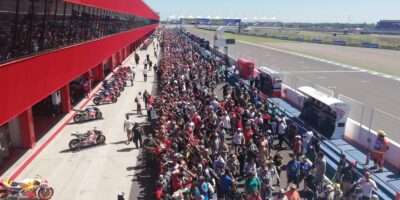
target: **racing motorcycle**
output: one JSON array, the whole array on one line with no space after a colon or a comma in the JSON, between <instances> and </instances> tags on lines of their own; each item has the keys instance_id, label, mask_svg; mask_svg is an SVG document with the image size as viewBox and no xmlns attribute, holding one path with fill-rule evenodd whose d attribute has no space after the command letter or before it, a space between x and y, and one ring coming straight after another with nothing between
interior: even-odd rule
<instances>
[{"instance_id":1,"label":"racing motorcycle","mask_svg":"<svg viewBox=\"0 0 400 200\"><path fill-rule=\"evenodd\" d=\"M69 148L71 151L78 150L83 147L89 146L93 145L104 144L106 139L105 135L101 131L94 128L93 130L89 130L85 133L82 134L78 132L73 133L70 135L76 137L70 141L69 144Z\"/></svg>"},{"instance_id":2,"label":"racing motorcycle","mask_svg":"<svg viewBox=\"0 0 400 200\"><path fill-rule=\"evenodd\" d=\"M103 93L101 94L96 94L94 100L93 98L93 103L97 105L101 104L102 103L113 103L117 102L117 97L112 94Z\"/></svg>"},{"instance_id":3,"label":"racing motorcycle","mask_svg":"<svg viewBox=\"0 0 400 200\"><path fill-rule=\"evenodd\" d=\"M118 97L120 96L120 92L118 88L116 87L112 87L108 88L102 88L100 89L100 93L98 94L103 95L108 95L110 94L115 96Z\"/></svg>"},{"instance_id":4,"label":"racing motorcycle","mask_svg":"<svg viewBox=\"0 0 400 200\"><path fill-rule=\"evenodd\" d=\"M21 181L11 181L10 179L0 180L0 199L35 199L46 200L51 199L54 193L54 189L48 186L48 181L40 176L38 175L33 179L25 179Z\"/></svg>"},{"instance_id":5,"label":"racing motorcycle","mask_svg":"<svg viewBox=\"0 0 400 200\"><path fill-rule=\"evenodd\" d=\"M102 112L96 107L89 107L83 110L73 109L73 110L77 112L73 119L75 123L76 122L81 122L96 119L101 119L102 117Z\"/></svg>"}]
</instances>

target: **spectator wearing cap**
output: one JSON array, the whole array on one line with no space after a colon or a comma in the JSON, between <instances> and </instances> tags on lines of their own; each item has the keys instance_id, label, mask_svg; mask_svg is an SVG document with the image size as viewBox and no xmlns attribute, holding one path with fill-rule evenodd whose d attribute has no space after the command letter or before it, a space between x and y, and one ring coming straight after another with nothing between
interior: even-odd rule
<instances>
[{"instance_id":1,"label":"spectator wearing cap","mask_svg":"<svg viewBox=\"0 0 400 200\"><path fill-rule=\"evenodd\" d=\"M370 178L370 171L369 173L368 171L364 173L364 177L360 178L357 182L356 184L357 186L358 184L362 191L362 200L367 200L371 199L373 190L378 190L378 188L375 182L375 181Z\"/></svg>"},{"instance_id":2,"label":"spectator wearing cap","mask_svg":"<svg viewBox=\"0 0 400 200\"><path fill-rule=\"evenodd\" d=\"M324 191L319 194L318 197L320 199L331 200L335 200L334 195L334 188L333 186L329 184L329 185L326 186Z\"/></svg>"},{"instance_id":3,"label":"spectator wearing cap","mask_svg":"<svg viewBox=\"0 0 400 200\"><path fill-rule=\"evenodd\" d=\"M286 196L288 199L289 200L300 200L300 195L298 191L297 190L297 185L293 183L290 186L289 190L286 192Z\"/></svg>"},{"instance_id":4,"label":"spectator wearing cap","mask_svg":"<svg viewBox=\"0 0 400 200\"><path fill-rule=\"evenodd\" d=\"M278 195L273 199L276 200L288 200L287 196L285 195L286 191L284 189L280 189Z\"/></svg>"},{"instance_id":5,"label":"spectator wearing cap","mask_svg":"<svg viewBox=\"0 0 400 200\"><path fill-rule=\"evenodd\" d=\"M294 141L294 146L292 147L294 147L293 151L294 149L294 153L296 156L300 156L301 154L302 144L302 140L300 135L296 135Z\"/></svg>"},{"instance_id":6,"label":"spectator wearing cap","mask_svg":"<svg viewBox=\"0 0 400 200\"><path fill-rule=\"evenodd\" d=\"M343 199L343 193L340 188L340 184L339 183L335 183L337 184L334 184L334 199Z\"/></svg>"},{"instance_id":7,"label":"spectator wearing cap","mask_svg":"<svg viewBox=\"0 0 400 200\"><path fill-rule=\"evenodd\" d=\"M378 137L375 142L374 147L373 155L374 161L374 169L377 169L377 172L383 172L384 156L385 152L389 149L389 143L385 138L386 134L384 131L380 130L379 132L378 130Z\"/></svg>"},{"instance_id":8,"label":"spectator wearing cap","mask_svg":"<svg viewBox=\"0 0 400 200\"><path fill-rule=\"evenodd\" d=\"M349 163L344 169L343 167L342 173L341 190L343 191L344 197L348 197L351 189L355 180L356 176L355 172L353 168L357 165L356 161L353 160L349 162Z\"/></svg>"}]
</instances>

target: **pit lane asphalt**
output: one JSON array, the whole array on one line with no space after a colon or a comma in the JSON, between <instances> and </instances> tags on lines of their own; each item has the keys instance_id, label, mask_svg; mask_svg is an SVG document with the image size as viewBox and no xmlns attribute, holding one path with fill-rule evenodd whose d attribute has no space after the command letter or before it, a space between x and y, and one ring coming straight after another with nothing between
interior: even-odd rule
<instances>
[{"instance_id":1,"label":"pit lane asphalt","mask_svg":"<svg viewBox=\"0 0 400 200\"><path fill-rule=\"evenodd\" d=\"M54 188L54 195L52 199L61 200L108 200L117 199L117 194L121 192L125 192L125 199L137 199L142 194L146 193L142 183L147 180L141 177L135 178L139 174L143 174L141 163L137 161L140 154L140 150L136 149L133 144L125 145L127 139L126 134L123 129L123 124L126 114L130 115L132 121L145 124L146 115L136 115L136 106L134 99L139 92L143 93L145 89L151 93L155 90L155 83L153 70L148 72L148 80L144 83L143 74L143 62L146 54L150 54L150 58L154 63L156 60L153 55L153 47L151 44L147 51L138 51L141 60L139 66L136 67L136 78L134 86L130 86L130 81L116 103L97 106L103 112L103 119L90 121L82 123L76 123L70 122L64 127L66 120L72 115L72 111L57 124L39 141L34 149L28 151L11 167L6 172L1 175L1 178L9 177L14 174L33 156L33 160L18 174L16 180L33 178L38 174L47 179L50 186ZM93 127L102 130L106 137L106 144L85 148L79 151L70 152L68 148L68 144L71 139L70 133L77 131L83 133L93 128ZM36 156L34 156L48 140L51 136L59 131L59 134ZM128 65L134 66L134 58L131 54L123 63L124 66ZM92 99L87 106L93 105ZM145 110L141 111L145 114ZM83 104L81 103L76 108Z\"/></svg>"},{"instance_id":2,"label":"pit lane asphalt","mask_svg":"<svg viewBox=\"0 0 400 200\"><path fill-rule=\"evenodd\" d=\"M229 46L229 55L238 58L249 58L255 62L257 66L268 66L278 71L293 74L312 83L317 84L334 91L336 97L341 94L363 103L366 105L362 119L363 125L369 126L371 116L372 108L376 108L400 118L400 81L365 72L341 67L336 65L323 62L266 48L256 45L249 44L245 42L236 41L236 44ZM400 122L392 118L385 118L375 112L373 122L372 128L382 128L387 131L388 137L398 143L400 142L400 135L398 131L400 127ZM213 40L213 33L208 33L192 28L185 29L212 42ZM358 110L354 121L361 121L361 107L354 107L353 110ZM349 54L352 50L349 46ZM367 140L369 138L361 138Z\"/></svg>"}]
</instances>

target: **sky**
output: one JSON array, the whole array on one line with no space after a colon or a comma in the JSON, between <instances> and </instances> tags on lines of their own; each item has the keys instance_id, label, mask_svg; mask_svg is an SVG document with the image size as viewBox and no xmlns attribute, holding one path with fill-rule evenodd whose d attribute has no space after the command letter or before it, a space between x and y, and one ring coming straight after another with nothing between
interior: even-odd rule
<instances>
[{"instance_id":1,"label":"sky","mask_svg":"<svg viewBox=\"0 0 400 200\"><path fill-rule=\"evenodd\" d=\"M278 21L287 22L309 22L313 23L320 22L363 23L375 23L382 19L395 19L400 20L400 0L273 0L183 0L144 0L150 7L161 15L161 20L165 20L172 15L178 17L182 15L186 17L190 15L195 16L206 16L235 17L244 18L242 17L252 18L256 16L259 18L263 17L274 18Z\"/></svg>"}]
</instances>

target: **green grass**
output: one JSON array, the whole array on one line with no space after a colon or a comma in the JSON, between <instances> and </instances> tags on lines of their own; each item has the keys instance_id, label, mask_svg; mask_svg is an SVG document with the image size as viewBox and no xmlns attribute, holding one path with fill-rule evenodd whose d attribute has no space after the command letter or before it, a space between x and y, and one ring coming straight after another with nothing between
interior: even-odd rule
<instances>
[{"instance_id":1,"label":"green grass","mask_svg":"<svg viewBox=\"0 0 400 200\"><path fill-rule=\"evenodd\" d=\"M300 51L282 47L278 47L274 46L273 48L284 50L286 51L298 53L310 56L327 60L352 66L357 67L363 69L369 70L384 74L396 76L400 76L400 74L396 73L389 72L385 70L379 69L381 68L365 65L360 65L339 59L331 57L330 57L316 53L312 53ZM232 38L243 41L247 42L261 45L266 46L268 47L268 43L291 42L291 41L280 40L276 39L268 38L263 38L254 36L240 35L228 33L224 33L224 37L228 38ZM196 29L198 30L209 35L212 35L214 31L201 29Z\"/></svg>"}]
</instances>

